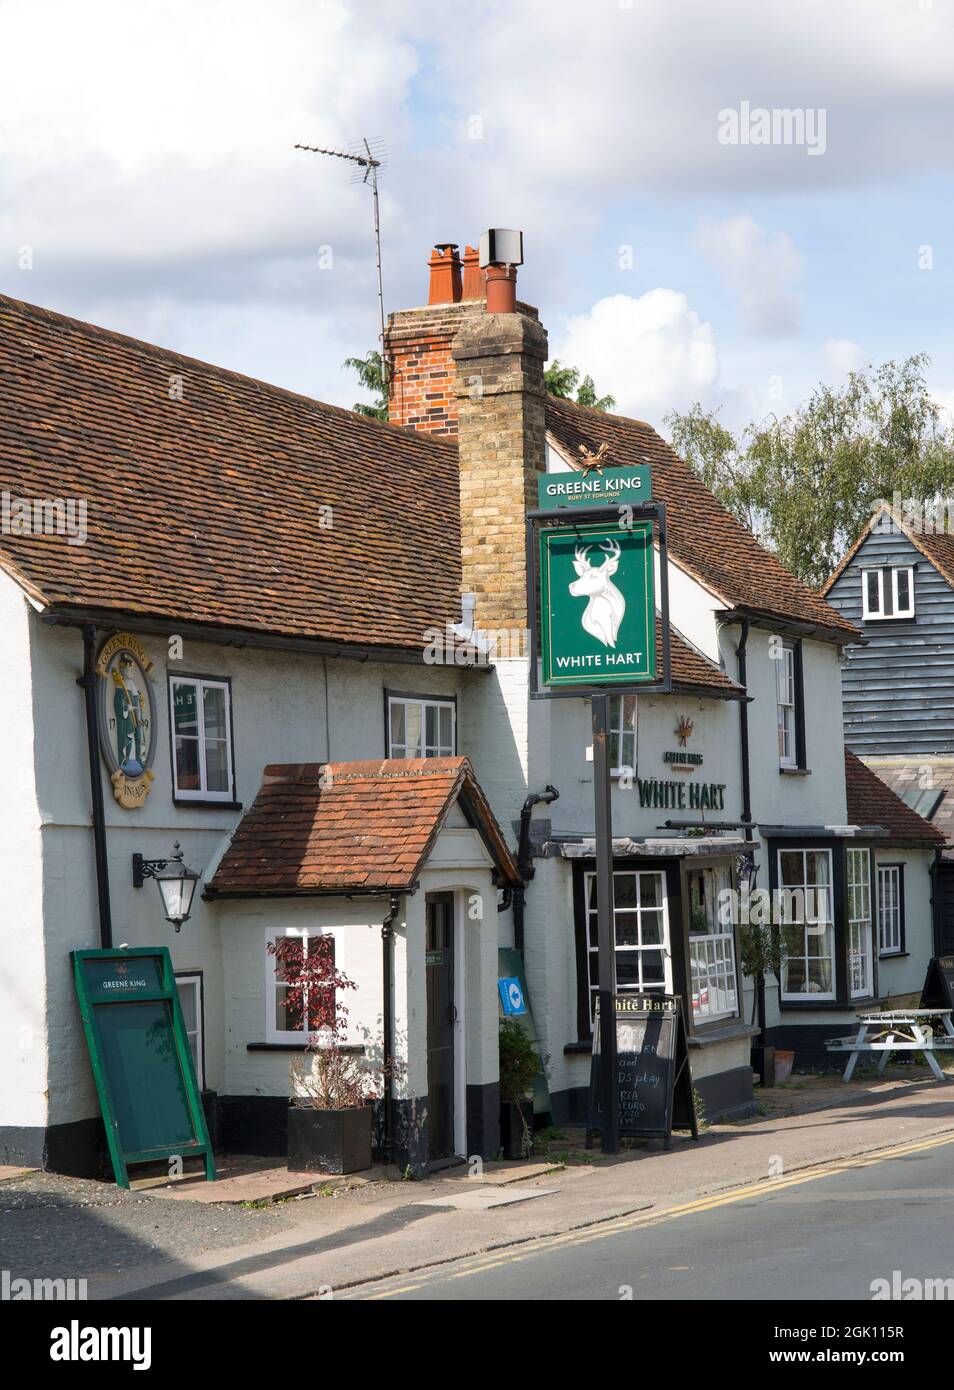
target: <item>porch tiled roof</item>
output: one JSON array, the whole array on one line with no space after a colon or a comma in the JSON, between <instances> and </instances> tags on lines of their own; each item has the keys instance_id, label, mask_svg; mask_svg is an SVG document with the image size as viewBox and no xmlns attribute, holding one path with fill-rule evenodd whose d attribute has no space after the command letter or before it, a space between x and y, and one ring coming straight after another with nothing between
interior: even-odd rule
<instances>
[{"instance_id":1,"label":"porch tiled roof","mask_svg":"<svg viewBox=\"0 0 954 1390\"><path fill-rule=\"evenodd\" d=\"M265 768L262 786L248 812L244 815L206 891L209 896L282 896L313 893L406 891L415 886L450 809L456 800L488 848L500 882L519 882L516 864L466 757L397 759L321 764L270 765Z\"/></svg>"},{"instance_id":2,"label":"porch tiled roof","mask_svg":"<svg viewBox=\"0 0 954 1390\"><path fill-rule=\"evenodd\" d=\"M857 628L827 603L821 595L786 570L775 555L760 545L752 533L729 513L655 429L644 422L583 407L560 399L547 399L547 430L567 457L576 461L580 444L593 451L604 443L609 444L608 464L619 466L651 464L654 497L666 505L670 556L732 608L823 628L843 642L859 635Z\"/></svg>"},{"instance_id":3,"label":"porch tiled roof","mask_svg":"<svg viewBox=\"0 0 954 1390\"><path fill-rule=\"evenodd\" d=\"M856 754L845 748L845 760L848 819L850 823L862 825L879 825L888 831L891 843L918 846L929 848L944 846L945 835L910 807L870 768Z\"/></svg>"}]
</instances>

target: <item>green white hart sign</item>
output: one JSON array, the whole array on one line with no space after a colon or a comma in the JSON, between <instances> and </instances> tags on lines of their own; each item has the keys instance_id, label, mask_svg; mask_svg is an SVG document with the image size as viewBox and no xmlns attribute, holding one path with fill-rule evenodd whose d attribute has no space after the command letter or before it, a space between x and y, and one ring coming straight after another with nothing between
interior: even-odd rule
<instances>
[{"instance_id":1,"label":"green white hart sign","mask_svg":"<svg viewBox=\"0 0 954 1390\"><path fill-rule=\"evenodd\" d=\"M543 529L539 534L541 593L541 648L544 684L552 686L588 686L648 683L656 680L653 524L649 519L629 526L588 524Z\"/></svg>"}]
</instances>

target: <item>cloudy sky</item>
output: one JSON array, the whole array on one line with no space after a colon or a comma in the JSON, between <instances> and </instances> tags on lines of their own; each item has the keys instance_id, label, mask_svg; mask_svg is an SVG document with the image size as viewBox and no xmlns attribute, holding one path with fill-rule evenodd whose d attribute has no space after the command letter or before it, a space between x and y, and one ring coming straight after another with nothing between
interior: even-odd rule
<instances>
[{"instance_id":1,"label":"cloudy sky","mask_svg":"<svg viewBox=\"0 0 954 1390\"><path fill-rule=\"evenodd\" d=\"M474 241L486 226L519 226L526 236L520 295L539 306L554 356L588 369L625 411L659 423L667 409L721 404L728 424L795 405L819 379L837 383L852 366L926 350L936 397L954 407L954 337L950 329L954 140L954 0L469 0L89 0L0 0L0 290L343 405L356 397L341 360L373 345L377 330L369 197L344 166L292 150L296 141L347 147L365 134L386 142L382 203L386 308L422 303L432 243Z\"/></svg>"}]
</instances>

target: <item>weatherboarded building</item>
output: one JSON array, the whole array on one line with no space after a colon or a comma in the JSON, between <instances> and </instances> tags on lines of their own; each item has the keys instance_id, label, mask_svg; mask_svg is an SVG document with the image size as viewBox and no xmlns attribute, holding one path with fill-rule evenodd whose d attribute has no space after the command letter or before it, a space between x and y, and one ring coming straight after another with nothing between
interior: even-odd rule
<instances>
[{"instance_id":1,"label":"weatherboarded building","mask_svg":"<svg viewBox=\"0 0 954 1390\"><path fill-rule=\"evenodd\" d=\"M391 316L392 424L384 424L8 299L0 299L0 429L6 521L0 539L1 705L10 756L0 795L0 862L21 896L0 937L0 1146L4 1160L96 1172L101 1128L70 977L68 952L101 944L170 945L207 1112L220 1148L257 1153L283 1152L289 1060L306 1042L268 943L331 934L337 967L352 979L347 1045L370 1060L397 1059L381 1145L412 1168L498 1151L498 980L519 976L545 1068L535 1107L563 1125L584 1118L596 976L592 762L588 702L530 700L524 519L542 473L569 474L584 449L612 465L650 464L654 494L668 506L673 693L612 699L614 878L618 989L675 992L685 1001L694 1087L712 1116L752 1111L751 992L741 974L738 928L718 908L738 884L819 888L825 917L769 991L767 1027L811 1062L823 1036L847 1030L858 1004L906 993L930 952L932 831L843 751L840 656L859 635L855 622L791 576L713 498L650 425L546 398L546 333L529 305L487 312L484 275L446 246L433 252L429 304ZM201 881L189 919L174 933L149 882L137 887L133 856L167 858L175 841ZM883 959L876 938L887 859L904 866L906 961Z\"/></svg>"}]
</instances>

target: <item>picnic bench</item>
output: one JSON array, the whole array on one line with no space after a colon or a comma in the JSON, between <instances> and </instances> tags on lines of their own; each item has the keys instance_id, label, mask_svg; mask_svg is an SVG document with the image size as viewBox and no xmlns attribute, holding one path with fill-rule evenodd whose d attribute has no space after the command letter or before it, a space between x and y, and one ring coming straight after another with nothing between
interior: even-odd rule
<instances>
[{"instance_id":1,"label":"picnic bench","mask_svg":"<svg viewBox=\"0 0 954 1390\"><path fill-rule=\"evenodd\" d=\"M934 1054L939 1051L954 1049L954 1026L951 1019L952 1009L915 1009L861 1013L856 1016L860 1025L854 1037L842 1037L825 1040L828 1052L847 1052L849 1056L843 1076L844 1083L850 1081L860 1055L879 1052L878 1075L882 1075L894 1052L920 1052L936 1078L943 1082L946 1078ZM938 1034L932 1026L931 1020L940 1020L944 1032Z\"/></svg>"}]
</instances>

